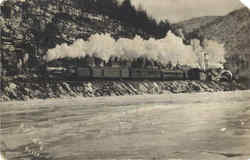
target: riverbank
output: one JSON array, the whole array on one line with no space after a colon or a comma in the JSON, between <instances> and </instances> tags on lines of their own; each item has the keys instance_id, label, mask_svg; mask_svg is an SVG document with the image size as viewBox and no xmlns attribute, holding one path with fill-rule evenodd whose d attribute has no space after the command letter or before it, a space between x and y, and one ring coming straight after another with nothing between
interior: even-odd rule
<instances>
[{"instance_id":1,"label":"riverbank","mask_svg":"<svg viewBox=\"0 0 250 160\"><path fill-rule=\"evenodd\" d=\"M117 96L134 95L154 94L173 93L182 93L205 92L230 91L246 89L245 86L239 85L236 81L230 82L208 81L171 81L149 80L142 80L138 81L134 80L99 80L77 81L35 81L25 82L21 80L14 80L10 81L3 81L2 92L0 99L0 101L8 101L17 100L26 101L32 99L46 99L51 98L74 97L80 96L85 97Z\"/></svg>"}]
</instances>

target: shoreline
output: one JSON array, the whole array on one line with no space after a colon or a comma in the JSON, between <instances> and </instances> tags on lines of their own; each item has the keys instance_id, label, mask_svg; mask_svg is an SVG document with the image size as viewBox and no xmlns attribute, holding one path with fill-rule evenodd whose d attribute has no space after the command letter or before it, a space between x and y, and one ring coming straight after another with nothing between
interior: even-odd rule
<instances>
[{"instance_id":1,"label":"shoreline","mask_svg":"<svg viewBox=\"0 0 250 160\"><path fill-rule=\"evenodd\" d=\"M131 95L111 96L91 97L76 96L74 97L70 96L66 96L58 98L51 98L43 99L37 98L25 100L19 100L1 101L0 107L5 105L30 105L32 106L41 105L41 104L45 106L51 104L58 105L62 103L70 105L73 102L79 102L80 100L80 103L85 101L89 103L93 102L93 103L102 101L111 100L112 102L121 100L129 98L139 102L141 101L146 102L153 101L147 98L154 98L153 100L158 98L160 99L163 97L167 97L170 99L177 96L179 97L183 96L192 95L207 95L214 94L219 95L223 94L240 93L250 93L250 92L249 88L245 90L223 91L207 92L200 92L180 93L172 93L152 94Z\"/></svg>"},{"instance_id":2,"label":"shoreline","mask_svg":"<svg viewBox=\"0 0 250 160\"><path fill-rule=\"evenodd\" d=\"M5 82L5 85L3 87L3 93L0 97L0 102L17 100L20 101L28 101L32 99L47 99L52 98L77 97L95 97L118 96L127 96L143 95L147 94L151 95L155 95L167 93L172 94L186 93L205 92L230 91L247 89L234 82L205 81L190 81L192 80L182 81L184 80L176 81L147 80L136 81L130 80L118 80L114 81L110 80L91 80L87 81L74 81L70 82L64 81L41 81L41 83L33 82L27 82L17 81Z\"/></svg>"}]
</instances>

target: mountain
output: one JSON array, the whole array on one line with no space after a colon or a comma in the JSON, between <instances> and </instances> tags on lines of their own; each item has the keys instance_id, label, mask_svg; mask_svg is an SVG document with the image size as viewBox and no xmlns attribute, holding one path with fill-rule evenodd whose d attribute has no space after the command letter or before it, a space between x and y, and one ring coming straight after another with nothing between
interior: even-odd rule
<instances>
[{"instance_id":1,"label":"mountain","mask_svg":"<svg viewBox=\"0 0 250 160\"><path fill-rule=\"evenodd\" d=\"M184 33L189 33L193 32L198 29L199 29L203 26L205 26L210 23L214 21L216 19L220 17L221 16L204 16L206 17L202 17L194 18L190 20L188 20L182 21L176 24L173 24L173 27L176 28L182 28Z\"/></svg>"},{"instance_id":2,"label":"mountain","mask_svg":"<svg viewBox=\"0 0 250 160\"><path fill-rule=\"evenodd\" d=\"M250 54L250 13L249 9L245 8L241 9L233 12L223 17L218 18L213 21L207 25L206 26L202 26L199 30L199 34L209 39L214 39L224 43L229 55L233 55L235 54L239 55Z\"/></svg>"},{"instance_id":3,"label":"mountain","mask_svg":"<svg viewBox=\"0 0 250 160\"><path fill-rule=\"evenodd\" d=\"M219 17L203 17L196 19L194 19L176 24L175 23L176 30L181 28L184 32L186 38L189 39L193 38L208 39L212 39L225 44L224 45L226 50L227 67L235 73L241 76L243 72L245 76L249 77L250 65L250 10L247 8L242 8L232 12L227 15ZM197 30L196 26L200 26Z\"/></svg>"}]
</instances>

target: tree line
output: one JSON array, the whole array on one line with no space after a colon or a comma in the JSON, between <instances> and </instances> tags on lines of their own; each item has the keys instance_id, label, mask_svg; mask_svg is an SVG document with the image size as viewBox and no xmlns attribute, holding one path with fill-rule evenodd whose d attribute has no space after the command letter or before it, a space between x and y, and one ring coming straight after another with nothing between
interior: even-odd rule
<instances>
[{"instance_id":1,"label":"tree line","mask_svg":"<svg viewBox=\"0 0 250 160\"><path fill-rule=\"evenodd\" d=\"M131 0L124 0L124 1L120 3L116 0L74 0L74 2L75 6L81 9L81 10L98 12L99 14L103 14L115 19L120 20L118 21L124 22L132 26L138 30L141 30L146 33L152 35L156 38L163 38L169 30L170 28L170 23L166 20L162 20L159 22L146 12L146 11L140 4L140 6L136 8L136 7L132 5Z\"/></svg>"}]
</instances>

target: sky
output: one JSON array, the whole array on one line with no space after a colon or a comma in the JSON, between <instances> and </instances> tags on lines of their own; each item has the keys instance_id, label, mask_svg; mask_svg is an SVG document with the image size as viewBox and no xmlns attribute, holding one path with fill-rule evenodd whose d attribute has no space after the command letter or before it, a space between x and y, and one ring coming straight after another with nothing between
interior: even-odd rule
<instances>
[{"instance_id":1,"label":"sky","mask_svg":"<svg viewBox=\"0 0 250 160\"><path fill-rule=\"evenodd\" d=\"M167 19L172 23L178 22L196 17L207 16L216 16L225 15L234 10L244 7L240 0L131 0L134 5L137 6L140 4L146 9L148 13L158 20L165 19Z\"/></svg>"},{"instance_id":2,"label":"sky","mask_svg":"<svg viewBox=\"0 0 250 160\"><path fill-rule=\"evenodd\" d=\"M181 21L186 20L197 17L208 16L220 16L225 15L234 10L244 7L240 0L131 0L134 5L137 6L141 4L147 11L148 13L158 20L162 20L167 19L172 23L180 22ZM242 0L244 3L244 1L248 1L249 2L250 0ZM0 0L0 4L3 1L5 0ZM117 0L120 1L124 1L122 0Z\"/></svg>"}]
</instances>

